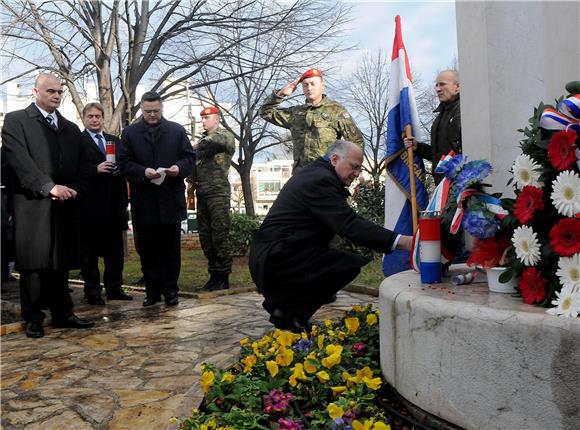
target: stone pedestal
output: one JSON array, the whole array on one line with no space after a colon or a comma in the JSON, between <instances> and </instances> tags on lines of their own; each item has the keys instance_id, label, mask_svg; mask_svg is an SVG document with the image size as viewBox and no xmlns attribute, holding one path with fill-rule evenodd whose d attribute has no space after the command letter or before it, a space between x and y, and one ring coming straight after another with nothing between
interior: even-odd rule
<instances>
[{"instance_id":1,"label":"stone pedestal","mask_svg":"<svg viewBox=\"0 0 580 430\"><path fill-rule=\"evenodd\" d=\"M524 304L521 299L508 294L490 293L485 282L461 286L452 285L449 278L447 283L429 286L420 284L419 274L409 270L385 279L380 288L379 300L380 316L381 367L386 380L406 399L425 411L466 429L580 429L580 319L559 318L546 314L544 309ZM468 271L465 265L452 268L452 273ZM478 275L484 280L486 275Z\"/></svg>"},{"instance_id":2,"label":"stone pedestal","mask_svg":"<svg viewBox=\"0 0 580 430\"><path fill-rule=\"evenodd\" d=\"M456 1L457 35L461 90L462 139L464 152L472 159L486 158L494 167L492 182L495 191L504 191L508 177L508 172L520 151L518 145L523 136L517 130L525 127L533 113L533 108L541 102L552 105L557 97L565 94L565 83L580 78L580 1L464 1Z\"/></svg>"}]
</instances>

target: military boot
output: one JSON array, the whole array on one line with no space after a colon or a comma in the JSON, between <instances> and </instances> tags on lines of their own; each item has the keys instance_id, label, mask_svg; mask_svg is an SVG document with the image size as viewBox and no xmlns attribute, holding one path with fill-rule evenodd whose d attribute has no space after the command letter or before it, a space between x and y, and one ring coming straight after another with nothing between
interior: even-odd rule
<instances>
[{"instance_id":1,"label":"military boot","mask_svg":"<svg viewBox=\"0 0 580 430\"><path fill-rule=\"evenodd\" d=\"M229 273L218 273L217 272L216 277L217 282L210 287L210 291L215 291L229 289Z\"/></svg>"},{"instance_id":2,"label":"military boot","mask_svg":"<svg viewBox=\"0 0 580 430\"><path fill-rule=\"evenodd\" d=\"M202 290L211 291L213 291L213 286L218 282L217 279L217 274L213 272L211 272L210 275L210 279L206 282L202 288Z\"/></svg>"}]
</instances>

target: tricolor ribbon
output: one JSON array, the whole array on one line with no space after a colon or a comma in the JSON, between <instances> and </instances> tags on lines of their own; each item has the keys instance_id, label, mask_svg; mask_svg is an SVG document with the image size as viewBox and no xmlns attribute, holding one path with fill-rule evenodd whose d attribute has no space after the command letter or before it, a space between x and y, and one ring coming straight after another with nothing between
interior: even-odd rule
<instances>
[{"instance_id":1,"label":"tricolor ribbon","mask_svg":"<svg viewBox=\"0 0 580 430\"><path fill-rule=\"evenodd\" d=\"M571 129L577 132L580 132L580 94L575 94L561 101L558 105L556 109L549 107L545 108L540 117L540 126L545 129L550 130L567 130Z\"/></svg>"},{"instance_id":2,"label":"tricolor ribbon","mask_svg":"<svg viewBox=\"0 0 580 430\"><path fill-rule=\"evenodd\" d=\"M496 218L501 220L507 216L508 212L501 206L501 202L498 198L494 197L475 189L465 189L457 198L457 208L451 223L450 232L455 235L459 229L465 211L465 207L467 203L467 198L474 197L483 202L488 210L493 213Z\"/></svg>"}]
</instances>

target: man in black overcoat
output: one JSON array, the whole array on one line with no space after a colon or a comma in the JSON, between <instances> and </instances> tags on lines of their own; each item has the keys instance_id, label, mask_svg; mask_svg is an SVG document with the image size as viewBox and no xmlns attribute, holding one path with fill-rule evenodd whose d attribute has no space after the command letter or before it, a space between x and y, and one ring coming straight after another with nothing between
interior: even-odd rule
<instances>
[{"instance_id":1,"label":"man in black overcoat","mask_svg":"<svg viewBox=\"0 0 580 430\"><path fill-rule=\"evenodd\" d=\"M103 282L108 300L132 300L132 296L124 293L122 289L122 276L124 264L124 254L123 231L127 230L127 207L128 201L126 180L117 168L113 160L120 142L117 137L104 132L104 108L98 103L88 103L83 110L83 122L85 129L82 134L89 166L89 182L85 198L83 199L81 235L81 271L85 283L84 288L85 297L88 303L94 305L105 305L101 294L102 290L98 262L99 255L103 257L104 263ZM114 150L108 147L112 143ZM106 151L112 153L107 156Z\"/></svg>"},{"instance_id":2,"label":"man in black overcoat","mask_svg":"<svg viewBox=\"0 0 580 430\"><path fill-rule=\"evenodd\" d=\"M177 283L180 271L181 221L186 218L186 207L184 179L192 173L195 160L195 155L185 130L180 124L163 119L161 98L157 93L147 92L142 97L140 105L144 120L135 123L125 129L122 134L118 165L129 181L132 220L134 228L139 238L139 250L142 268L145 277L146 295L143 306L155 305L164 296L166 305L178 305L178 287Z\"/></svg>"},{"instance_id":3,"label":"man in black overcoat","mask_svg":"<svg viewBox=\"0 0 580 430\"><path fill-rule=\"evenodd\" d=\"M271 315L270 320L277 328L298 331L308 328L308 319L333 295L353 280L370 260L366 257L330 248L329 243L336 234L379 252L388 253L396 248L410 250L412 237L396 234L360 217L346 202L349 193L347 188L360 173L363 161L363 151L352 142L338 141L328 149L325 156L316 160L309 166L299 171L285 184L261 226L252 239L249 263L251 275L264 299L263 306Z\"/></svg>"},{"instance_id":4,"label":"man in black overcoat","mask_svg":"<svg viewBox=\"0 0 580 430\"><path fill-rule=\"evenodd\" d=\"M40 74L36 80L34 89L35 101L28 108L6 114L2 133L2 157L3 169L9 169L9 195L12 200L15 242L15 263L20 275L20 288L22 316L26 323L26 336L35 338L44 336L43 321L45 316L41 309L43 298L49 299L53 327L89 328L94 326L93 322L79 319L73 312L73 305L68 288L68 270L79 267L80 244L79 237L80 215L80 199L86 187L86 168L80 130L75 124L67 120L56 110L61 101L62 85L54 75Z\"/></svg>"}]
</instances>

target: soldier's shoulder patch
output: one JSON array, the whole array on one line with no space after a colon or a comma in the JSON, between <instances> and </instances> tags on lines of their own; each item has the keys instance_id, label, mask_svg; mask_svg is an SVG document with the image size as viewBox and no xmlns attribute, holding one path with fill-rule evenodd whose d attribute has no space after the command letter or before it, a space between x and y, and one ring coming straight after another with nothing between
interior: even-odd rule
<instances>
[{"instance_id":1,"label":"soldier's shoulder patch","mask_svg":"<svg viewBox=\"0 0 580 430\"><path fill-rule=\"evenodd\" d=\"M349 119L351 117L349 113L347 112L343 112L342 116L346 119Z\"/></svg>"}]
</instances>

